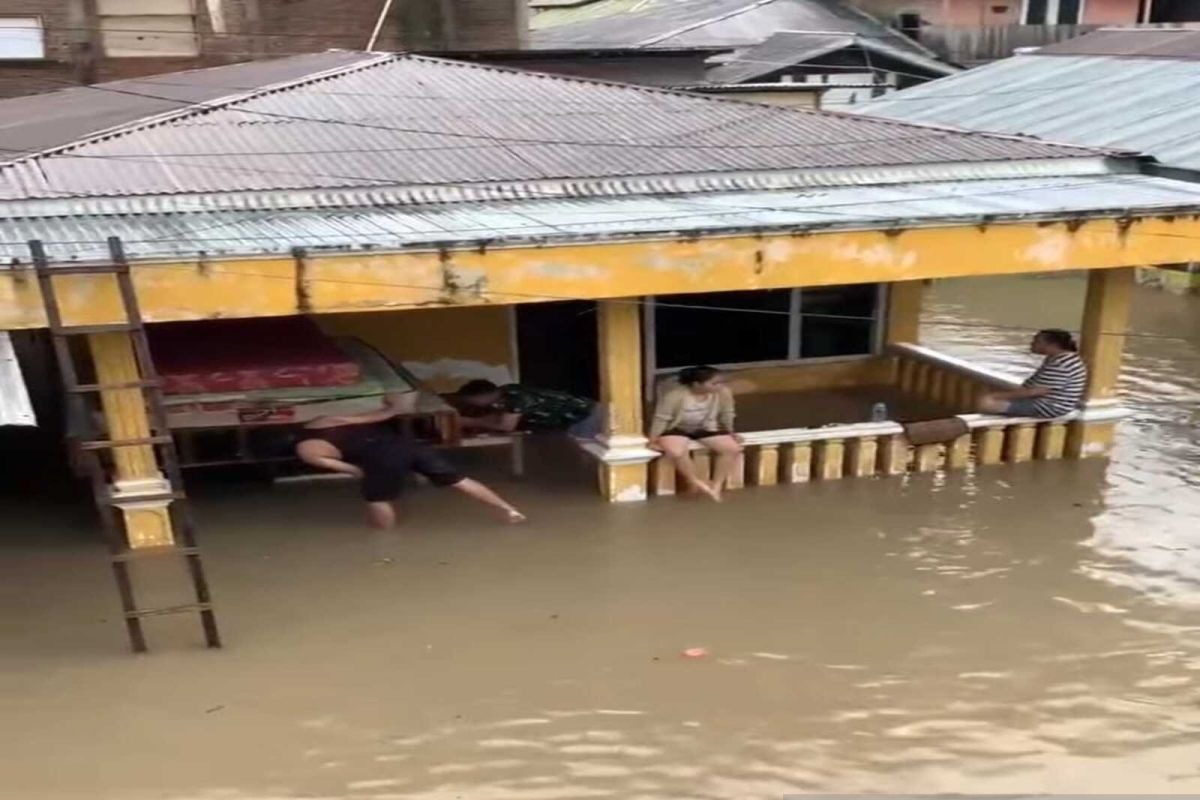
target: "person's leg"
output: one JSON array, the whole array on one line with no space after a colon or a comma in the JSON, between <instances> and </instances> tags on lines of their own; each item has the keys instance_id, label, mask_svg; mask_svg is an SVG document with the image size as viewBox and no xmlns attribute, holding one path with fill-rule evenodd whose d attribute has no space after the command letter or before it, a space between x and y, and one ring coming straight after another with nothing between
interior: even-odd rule
<instances>
[{"instance_id":1,"label":"person's leg","mask_svg":"<svg viewBox=\"0 0 1200 800\"><path fill-rule=\"evenodd\" d=\"M718 498L726 487L737 465L737 460L742 448L738 441L731 435L723 434L706 437L701 440L701 444L714 453L713 482L713 488Z\"/></svg>"},{"instance_id":2,"label":"person's leg","mask_svg":"<svg viewBox=\"0 0 1200 800\"><path fill-rule=\"evenodd\" d=\"M374 501L367 503L367 512L368 520L371 526L378 529L390 529L395 525L396 519L396 513L392 502L388 501Z\"/></svg>"},{"instance_id":3,"label":"person's leg","mask_svg":"<svg viewBox=\"0 0 1200 800\"><path fill-rule=\"evenodd\" d=\"M501 511L504 515L506 520L511 523L517 523L526 521L526 517L514 507L488 487L480 482L470 478L463 478L450 486L478 501Z\"/></svg>"},{"instance_id":4,"label":"person's leg","mask_svg":"<svg viewBox=\"0 0 1200 800\"><path fill-rule=\"evenodd\" d=\"M991 394L986 394L979 399L977 410L982 413L993 414L1006 414L1009 402L1007 399L997 397Z\"/></svg>"},{"instance_id":5,"label":"person's leg","mask_svg":"<svg viewBox=\"0 0 1200 800\"><path fill-rule=\"evenodd\" d=\"M464 476L460 473L439 454L426 447L414 446L412 454L412 469L427 478L433 485L441 487L452 487L481 502L503 512L507 521L513 523L525 521L526 517L513 506L484 484Z\"/></svg>"},{"instance_id":6,"label":"person's leg","mask_svg":"<svg viewBox=\"0 0 1200 800\"><path fill-rule=\"evenodd\" d=\"M720 500L719 494L709 484L698 477L693 463L690 456L690 448L691 440L685 436L673 435L664 435L658 438L658 444L665 456L673 462L677 471L689 485L698 491L715 500Z\"/></svg>"}]
</instances>

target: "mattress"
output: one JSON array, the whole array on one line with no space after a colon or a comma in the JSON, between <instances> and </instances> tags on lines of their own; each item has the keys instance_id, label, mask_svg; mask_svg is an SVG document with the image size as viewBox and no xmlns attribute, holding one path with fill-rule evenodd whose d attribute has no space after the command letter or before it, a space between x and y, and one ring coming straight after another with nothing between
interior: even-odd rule
<instances>
[{"instance_id":1,"label":"mattress","mask_svg":"<svg viewBox=\"0 0 1200 800\"><path fill-rule=\"evenodd\" d=\"M174 323L148 326L148 336L154 360L166 395L233 392L305 387L347 387L362 381L362 372L358 363L308 319L301 316Z\"/></svg>"},{"instance_id":2,"label":"mattress","mask_svg":"<svg viewBox=\"0 0 1200 800\"><path fill-rule=\"evenodd\" d=\"M371 347L355 339L340 339L334 344L357 365L361 378L355 384L337 387L308 387L244 390L228 392L203 392L169 396L165 400L171 429L221 428L248 425L301 424L322 416L364 413L380 409L384 394L403 394L407 412L432 413L450 408L438 395L420 389L419 383L404 368L395 366Z\"/></svg>"}]
</instances>

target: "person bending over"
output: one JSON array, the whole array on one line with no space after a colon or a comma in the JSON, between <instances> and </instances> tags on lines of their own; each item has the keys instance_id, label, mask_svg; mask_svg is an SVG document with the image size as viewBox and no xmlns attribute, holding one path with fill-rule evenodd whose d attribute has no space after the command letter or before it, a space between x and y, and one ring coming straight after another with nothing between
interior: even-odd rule
<instances>
[{"instance_id":1,"label":"person bending over","mask_svg":"<svg viewBox=\"0 0 1200 800\"><path fill-rule=\"evenodd\" d=\"M718 502L737 464L737 457L742 449L741 441L733 431L735 408L732 392L725 386L718 370L707 365L683 369L678 376L678 386L664 393L657 404L648 437L650 447L660 451L674 462L677 470L692 487ZM689 452L691 441L696 441L715 454L712 484L707 483L697 476Z\"/></svg>"},{"instance_id":2,"label":"person bending over","mask_svg":"<svg viewBox=\"0 0 1200 800\"><path fill-rule=\"evenodd\" d=\"M980 399L979 410L985 413L1022 417L1051 418L1062 416L1080 408L1084 398L1088 375L1086 366L1077 352L1078 348L1072 336L1066 331L1058 329L1045 329L1036 334L1031 343L1031 352L1044 356L1043 364L1017 389L989 394Z\"/></svg>"},{"instance_id":3,"label":"person bending over","mask_svg":"<svg viewBox=\"0 0 1200 800\"><path fill-rule=\"evenodd\" d=\"M422 475L437 487L452 487L477 500L500 511L508 522L521 522L526 519L518 510L482 483L460 474L440 455L428 447L402 436L389 421L401 413L398 395L387 395L380 411L361 414L319 417L306 424L294 451L303 462L319 469L351 475L361 479L361 494L366 503L370 523L376 528L391 528L396 522L395 502L401 495L406 477L412 472Z\"/></svg>"},{"instance_id":4,"label":"person bending over","mask_svg":"<svg viewBox=\"0 0 1200 800\"><path fill-rule=\"evenodd\" d=\"M446 398L460 413L464 430L471 432L511 433L518 430L536 433L563 432L582 438L593 438L602 432L603 419L600 405L592 400L560 391L536 388L517 384L498 386L489 380L470 380Z\"/></svg>"}]
</instances>

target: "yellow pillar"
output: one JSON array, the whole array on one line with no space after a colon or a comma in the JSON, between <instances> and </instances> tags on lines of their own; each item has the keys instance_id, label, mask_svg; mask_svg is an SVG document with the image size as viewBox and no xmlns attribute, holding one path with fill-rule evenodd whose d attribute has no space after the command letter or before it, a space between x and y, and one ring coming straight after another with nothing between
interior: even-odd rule
<instances>
[{"instance_id":1,"label":"yellow pillar","mask_svg":"<svg viewBox=\"0 0 1200 800\"><path fill-rule=\"evenodd\" d=\"M603 476L601 482L608 500L619 502L645 500L647 491L649 455L645 451L642 396L642 343L640 323L640 306L634 299L598 301L597 308L601 400L607 410L604 436L605 452L600 465Z\"/></svg>"},{"instance_id":2,"label":"yellow pillar","mask_svg":"<svg viewBox=\"0 0 1200 800\"><path fill-rule=\"evenodd\" d=\"M112 490L114 503L122 511L129 547L136 548L170 545L174 542L170 521L169 500L139 501L139 496L160 495L169 492L169 485L159 469L154 449L150 445L113 448L114 472ZM103 386L135 382L141 379L130 334L123 332L90 334L89 347L95 368L97 382ZM100 392L100 397L108 438L114 440L144 439L152 435L143 392L137 389L121 389Z\"/></svg>"},{"instance_id":3,"label":"yellow pillar","mask_svg":"<svg viewBox=\"0 0 1200 800\"><path fill-rule=\"evenodd\" d=\"M1086 400L1090 403L1115 397L1135 281L1135 268L1116 268L1090 271L1080 338L1081 352L1089 370ZM1111 448L1115 423L1110 421L1092 423L1078 422L1071 424L1067 442L1067 453L1074 458L1106 455Z\"/></svg>"},{"instance_id":4,"label":"yellow pillar","mask_svg":"<svg viewBox=\"0 0 1200 800\"><path fill-rule=\"evenodd\" d=\"M886 344L903 343L915 344L919 342L919 327L924 291L924 280L894 282L888 286L888 306L885 333Z\"/></svg>"}]
</instances>

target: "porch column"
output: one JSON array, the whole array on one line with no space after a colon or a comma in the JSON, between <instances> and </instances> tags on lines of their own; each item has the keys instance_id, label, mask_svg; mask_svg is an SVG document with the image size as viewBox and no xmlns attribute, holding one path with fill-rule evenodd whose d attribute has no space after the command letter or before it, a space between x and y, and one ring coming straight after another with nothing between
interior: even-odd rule
<instances>
[{"instance_id":1,"label":"porch column","mask_svg":"<svg viewBox=\"0 0 1200 800\"><path fill-rule=\"evenodd\" d=\"M657 454L647 449L643 423L641 306L635 298L598 301L597 306L601 400L606 409L606 417L599 480L602 493L611 502L645 501L647 494L648 464Z\"/></svg>"},{"instance_id":2,"label":"porch column","mask_svg":"<svg viewBox=\"0 0 1200 800\"><path fill-rule=\"evenodd\" d=\"M892 282L888 287L884 335L884 346L901 343L919 344L919 325L925 287L924 280ZM901 382L901 358L891 358L892 382L899 386Z\"/></svg>"},{"instance_id":3,"label":"porch column","mask_svg":"<svg viewBox=\"0 0 1200 800\"><path fill-rule=\"evenodd\" d=\"M123 517L129 547L136 548L169 545L174 543L167 500L139 501L138 496L163 495L171 489L159 469L154 449L150 446L115 447L112 451L114 470L112 492L113 498ZM130 334L123 332L89 334L88 341L98 384L105 385L131 383L141 379ZM109 439L116 440L141 439L151 437L151 427L142 391L135 388L104 391L99 396Z\"/></svg>"},{"instance_id":4,"label":"porch column","mask_svg":"<svg viewBox=\"0 0 1200 800\"><path fill-rule=\"evenodd\" d=\"M1081 353L1089 368L1085 412L1114 405L1124 345L1135 278L1135 268L1090 270L1080 337ZM1114 420L1084 421L1071 423L1067 445L1068 456L1078 458L1106 455L1111 449L1115 424Z\"/></svg>"}]
</instances>

